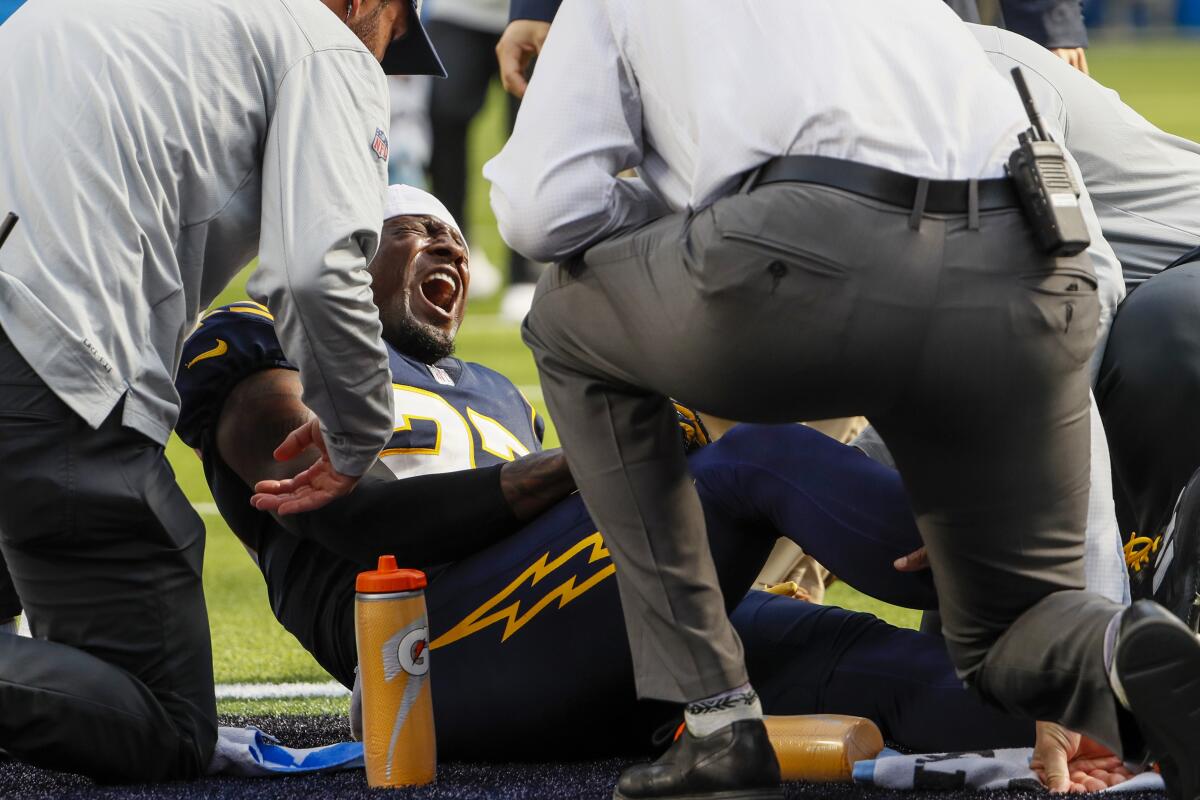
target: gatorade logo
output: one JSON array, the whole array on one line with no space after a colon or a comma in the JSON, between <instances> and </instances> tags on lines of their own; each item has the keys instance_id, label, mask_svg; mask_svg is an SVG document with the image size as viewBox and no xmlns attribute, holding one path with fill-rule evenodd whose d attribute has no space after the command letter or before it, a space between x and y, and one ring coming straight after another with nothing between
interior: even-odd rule
<instances>
[{"instance_id":1,"label":"gatorade logo","mask_svg":"<svg viewBox=\"0 0 1200 800\"><path fill-rule=\"evenodd\" d=\"M383 644L381 654L383 662L385 680L390 681L401 677L406 674L415 678L421 678L429 672L428 622L426 617L422 616L392 636ZM409 685L419 685L422 681L415 681Z\"/></svg>"},{"instance_id":2,"label":"gatorade logo","mask_svg":"<svg viewBox=\"0 0 1200 800\"><path fill-rule=\"evenodd\" d=\"M410 675L419 677L425 675L429 669L428 644L428 633L426 627L419 627L409 631L400 641L397 646L397 658L402 669Z\"/></svg>"}]
</instances>

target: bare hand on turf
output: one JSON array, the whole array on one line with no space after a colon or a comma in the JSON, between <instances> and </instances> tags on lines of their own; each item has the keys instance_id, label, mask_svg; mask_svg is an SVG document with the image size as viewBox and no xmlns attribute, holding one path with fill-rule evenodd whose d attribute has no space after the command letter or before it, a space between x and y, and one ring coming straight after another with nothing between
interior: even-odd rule
<instances>
[{"instance_id":1,"label":"bare hand on turf","mask_svg":"<svg viewBox=\"0 0 1200 800\"><path fill-rule=\"evenodd\" d=\"M1038 722L1035 749L1030 766L1043 784L1053 793L1079 793L1099 791L1124 782L1133 776L1118 757L1102 745L1054 723Z\"/></svg>"}]
</instances>

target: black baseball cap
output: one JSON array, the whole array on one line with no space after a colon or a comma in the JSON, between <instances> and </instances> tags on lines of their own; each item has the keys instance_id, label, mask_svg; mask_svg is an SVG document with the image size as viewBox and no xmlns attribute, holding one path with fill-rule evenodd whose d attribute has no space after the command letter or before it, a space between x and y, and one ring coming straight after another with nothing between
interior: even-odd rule
<instances>
[{"instance_id":1,"label":"black baseball cap","mask_svg":"<svg viewBox=\"0 0 1200 800\"><path fill-rule=\"evenodd\" d=\"M384 73L390 75L430 75L445 78L447 73L420 19L421 0L400 0L409 3L410 9L406 34L390 44L381 63Z\"/></svg>"}]
</instances>

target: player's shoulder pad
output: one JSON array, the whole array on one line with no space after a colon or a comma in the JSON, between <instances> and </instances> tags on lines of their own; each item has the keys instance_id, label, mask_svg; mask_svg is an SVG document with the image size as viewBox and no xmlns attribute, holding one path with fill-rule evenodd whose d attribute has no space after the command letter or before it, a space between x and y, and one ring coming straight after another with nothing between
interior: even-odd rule
<instances>
[{"instance_id":1,"label":"player's shoulder pad","mask_svg":"<svg viewBox=\"0 0 1200 800\"><path fill-rule=\"evenodd\" d=\"M265 306L247 299L214 309L205 314L196 328L185 342L176 381L181 403L176 431L182 440L191 447L199 447L210 429L215 425L226 397L241 380L254 372L273 367L298 369L286 359L276 334L273 317Z\"/></svg>"},{"instance_id":2,"label":"player's shoulder pad","mask_svg":"<svg viewBox=\"0 0 1200 800\"><path fill-rule=\"evenodd\" d=\"M482 391L500 397L507 395L520 396L520 392L514 383L506 376L491 368L476 362L460 361L463 374L469 373L472 379L480 385Z\"/></svg>"}]
</instances>

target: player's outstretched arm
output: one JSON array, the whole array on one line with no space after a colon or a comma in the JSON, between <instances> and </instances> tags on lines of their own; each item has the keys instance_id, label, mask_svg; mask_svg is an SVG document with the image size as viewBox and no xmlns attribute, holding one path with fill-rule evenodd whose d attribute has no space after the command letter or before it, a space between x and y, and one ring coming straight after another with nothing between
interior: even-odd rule
<instances>
[{"instance_id":1,"label":"player's outstretched arm","mask_svg":"<svg viewBox=\"0 0 1200 800\"><path fill-rule=\"evenodd\" d=\"M571 492L574 488L560 451L548 451L499 466L398 480L378 462L361 480L354 492L320 509L276 518L292 533L317 542L339 555L370 565L381 552L393 552L409 563L443 563L467 556L515 532L521 524ZM319 451L313 446L285 452L286 461L276 460L277 442L289 432L315 418L302 402L299 375L288 369L265 369L242 380L227 396L217 426L217 455L248 487L285 480L316 463Z\"/></svg>"}]
</instances>

